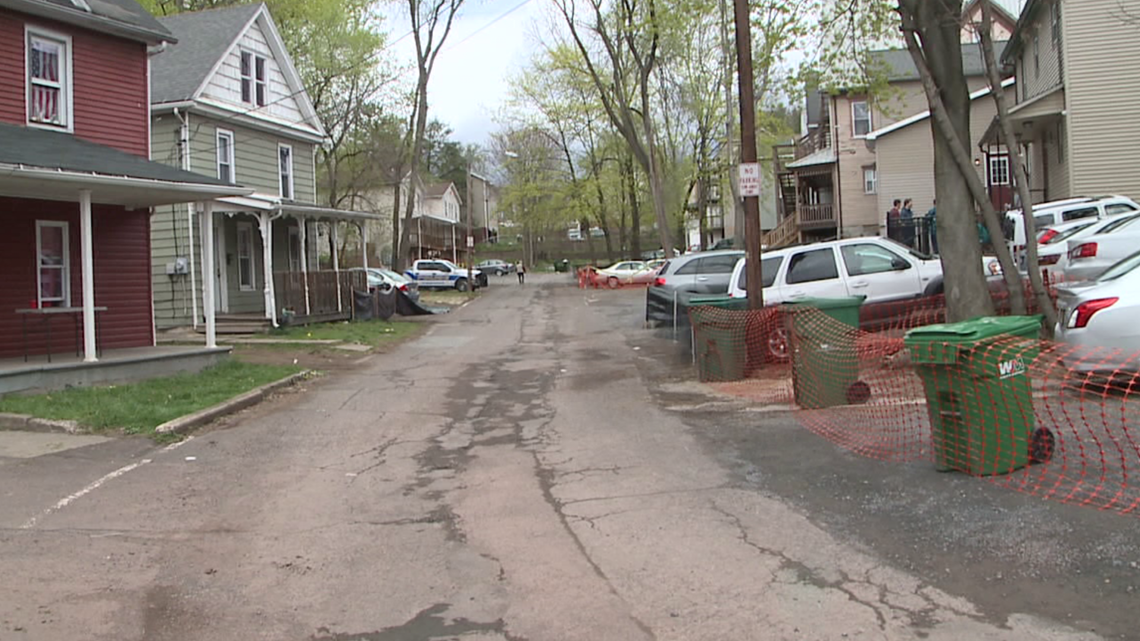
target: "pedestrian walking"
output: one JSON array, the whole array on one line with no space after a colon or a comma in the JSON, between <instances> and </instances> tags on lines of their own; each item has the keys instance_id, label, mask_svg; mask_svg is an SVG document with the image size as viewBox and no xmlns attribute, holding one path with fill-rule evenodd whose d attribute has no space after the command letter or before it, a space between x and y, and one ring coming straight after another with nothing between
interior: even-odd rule
<instances>
[{"instance_id":1,"label":"pedestrian walking","mask_svg":"<svg viewBox=\"0 0 1140 641\"><path fill-rule=\"evenodd\" d=\"M930 240L930 253L936 255L939 253L937 236L937 220L936 199L932 206L926 214L927 227Z\"/></svg>"},{"instance_id":2,"label":"pedestrian walking","mask_svg":"<svg viewBox=\"0 0 1140 641\"><path fill-rule=\"evenodd\" d=\"M520 261L517 268L517 275L519 285L524 284L525 280L526 267L525 267L524 263Z\"/></svg>"}]
</instances>

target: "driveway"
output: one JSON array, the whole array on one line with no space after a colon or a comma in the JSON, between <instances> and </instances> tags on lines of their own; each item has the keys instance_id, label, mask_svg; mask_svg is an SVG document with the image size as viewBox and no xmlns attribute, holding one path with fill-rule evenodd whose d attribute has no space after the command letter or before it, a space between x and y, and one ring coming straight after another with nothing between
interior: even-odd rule
<instances>
[{"instance_id":1,"label":"driveway","mask_svg":"<svg viewBox=\"0 0 1140 641\"><path fill-rule=\"evenodd\" d=\"M1031 501L963 478L888 467L848 456L798 427L788 414L756 412L712 396L692 382L681 351L640 325L644 291L577 291L565 276L529 274L526 285L493 285L479 300L438 320L424 336L351 371L333 375L176 446L157 448L138 440L107 441L35 457L0 459L0 568L6 591L0 602L0 639L396 641L400 640L877 639L1128 639L1130 619L1123 569L1099 608L1093 595L1077 592L1097 582L1049 585L1062 571L1043 564L1036 582L1017 574L999 590L982 583L988 553L1014 563L1041 541L1044 558L1061 559L1078 534L1064 528L1094 522L1097 535L1115 527L1118 559L1135 560L1135 521ZM913 478L923 478L924 513L903 496ZM1013 543L976 556L980 537ZM933 517L943 505L954 514L975 511L983 520ZM944 549L930 548L935 529Z\"/></svg>"}]
</instances>

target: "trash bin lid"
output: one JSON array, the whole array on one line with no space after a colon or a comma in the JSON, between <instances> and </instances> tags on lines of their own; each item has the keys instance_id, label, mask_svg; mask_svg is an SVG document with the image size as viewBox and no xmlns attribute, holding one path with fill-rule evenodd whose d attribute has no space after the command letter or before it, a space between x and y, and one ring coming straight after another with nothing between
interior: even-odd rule
<instances>
[{"instance_id":1,"label":"trash bin lid","mask_svg":"<svg viewBox=\"0 0 1140 641\"><path fill-rule=\"evenodd\" d=\"M823 310L834 309L844 309L854 307L860 307L866 299L865 295L827 298L808 297L785 303L788 306Z\"/></svg>"},{"instance_id":2,"label":"trash bin lid","mask_svg":"<svg viewBox=\"0 0 1140 641\"><path fill-rule=\"evenodd\" d=\"M967 346L1005 335L1014 335L1020 337L1033 337L1038 333L1043 316L1030 316L982 317L961 322L929 325L912 329L905 336L905 344L912 345L934 343L944 343Z\"/></svg>"}]
</instances>

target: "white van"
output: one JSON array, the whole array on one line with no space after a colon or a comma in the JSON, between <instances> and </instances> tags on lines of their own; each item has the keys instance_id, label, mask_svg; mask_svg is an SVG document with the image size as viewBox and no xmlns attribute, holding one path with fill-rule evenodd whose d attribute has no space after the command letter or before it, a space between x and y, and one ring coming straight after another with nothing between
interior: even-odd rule
<instances>
[{"instance_id":1,"label":"white van","mask_svg":"<svg viewBox=\"0 0 1140 641\"><path fill-rule=\"evenodd\" d=\"M1140 211L1140 205L1128 197L1115 195L1095 198L1081 197L1042 203L1033 206L1033 213L1037 231L1040 232L1055 225L1084 218L1102 218L1112 215ZM1012 239L1010 243L1015 256L1020 257L1026 246L1026 236L1022 210L1013 210L1006 213L1006 217L1012 228Z\"/></svg>"}]
</instances>

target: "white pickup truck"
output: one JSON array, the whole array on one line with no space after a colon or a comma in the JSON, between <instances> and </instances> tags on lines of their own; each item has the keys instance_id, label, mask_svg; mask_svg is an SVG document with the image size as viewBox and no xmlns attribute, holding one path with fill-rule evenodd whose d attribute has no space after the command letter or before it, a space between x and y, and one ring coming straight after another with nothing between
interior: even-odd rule
<instances>
[{"instance_id":1,"label":"white pickup truck","mask_svg":"<svg viewBox=\"0 0 1140 641\"><path fill-rule=\"evenodd\" d=\"M464 292L478 288L483 282L484 277L479 270L470 271L446 260L438 259L425 259L414 261L411 267L404 272L407 277L417 282L420 288L453 288L459 291Z\"/></svg>"}]
</instances>

